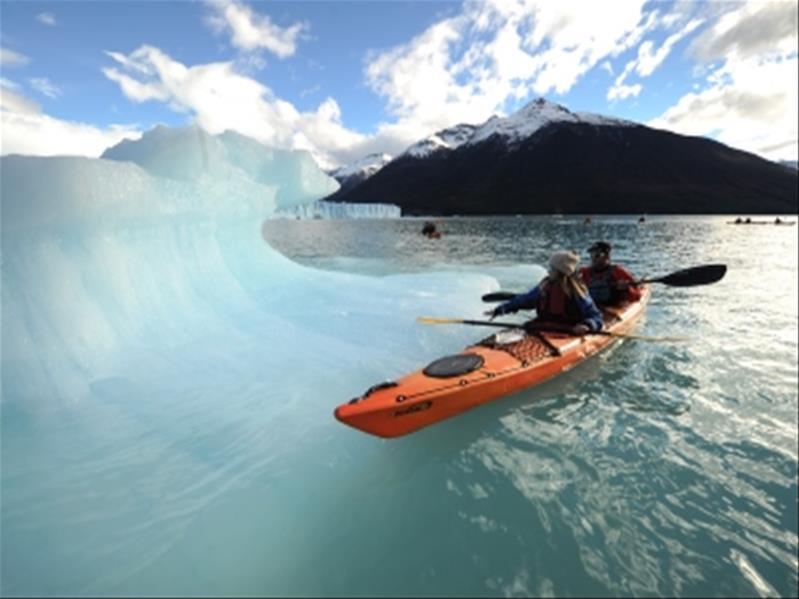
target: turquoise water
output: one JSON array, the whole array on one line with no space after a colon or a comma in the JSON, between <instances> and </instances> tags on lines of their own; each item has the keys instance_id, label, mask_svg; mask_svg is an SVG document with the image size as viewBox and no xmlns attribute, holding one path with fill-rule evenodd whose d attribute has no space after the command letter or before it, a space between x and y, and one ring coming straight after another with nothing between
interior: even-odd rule
<instances>
[{"instance_id":1,"label":"turquoise water","mask_svg":"<svg viewBox=\"0 0 799 599\"><path fill-rule=\"evenodd\" d=\"M70 370L69 388L83 389L48 402L3 392L2 420L2 595L162 595L753 596L797 596L797 375L798 291L797 227L726 225L723 217L689 218L597 218L588 226L578 218L543 218L442 219L443 238L429 241L418 234L423 220L345 221L269 221L262 232L271 246L307 268L279 280L281 289L251 278L257 269L243 269L229 250L219 260L247 290L269 289L272 304L260 307L314 321L305 329L297 319L285 330L242 302L231 305L199 283L207 256L170 282L183 306L237 326L235 336L214 325L199 332L170 331L182 340L152 349L133 342L114 350L114 375L99 379ZM372 384L396 376L486 335L483 329L415 325L413 315L478 317L483 308L474 296L490 289L526 290L556 247L582 250L599 237L615 244L615 257L639 275L659 275L712 261L728 264L728 275L716 285L686 289L657 287L638 334L689 336L687 343L625 342L549 382L397 440L383 441L344 427L332 418L332 409ZM296 293L305 283L329 276L337 291ZM4 303L15 255L4 246ZM182 262L196 247L196 236L178 242ZM3 379L21 376L4 362Z\"/></svg>"},{"instance_id":2,"label":"turquoise water","mask_svg":"<svg viewBox=\"0 0 799 599\"><path fill-rule=\"evenodd\" d=\"M372 273L485 265L509 269L496 275L504 289L526 289L530 282L512 270L517 263L542 265L554 247L584 250L596 238L613 242L614 256L640 275L654 276L705 263L725 262L730 270L724 280L712 286L683 289L657 287L640 332L649 335L689 335L692 341L682 344L628 342L556 381L483 409L402 442L409 461L429 459L416 489L403 490L416 513L435 534L424 535L415 527L401 535L405 549L397 567L415 563L418 573L396 589L404 593L444 592L491 594L748 596L797 593L797 236L793 228L726 226L727 218L651 218L642 226L634 219L607 217L585 226L579 218L444 219L440 226L447 234L439 240L419 239L421 221L281 223L269 240L303 263ZM450 575L423 575L425 559L415 556L421 544L434 545L424 552L431 564L448 563ZM310 234L296 235L293 226Z\"/></svg>"}]
</instances>

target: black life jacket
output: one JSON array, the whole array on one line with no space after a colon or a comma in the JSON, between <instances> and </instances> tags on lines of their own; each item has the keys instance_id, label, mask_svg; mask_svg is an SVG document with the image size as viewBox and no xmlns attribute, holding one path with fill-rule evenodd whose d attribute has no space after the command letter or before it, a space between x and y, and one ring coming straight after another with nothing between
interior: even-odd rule
<instances>
[{"instance_id":1,"label":"black life jacket","mask_svg":"<svg viewBox=\"0 0 799 599\"><path fill-rule=\"evenodd\" d=\"M547 280L541 284L541 291L539 295L537 306L537 319L562 323L574 324L582 321L582 316L576 298L567 296L564 292L561 285Z\"/></svg>"}]
</instances>

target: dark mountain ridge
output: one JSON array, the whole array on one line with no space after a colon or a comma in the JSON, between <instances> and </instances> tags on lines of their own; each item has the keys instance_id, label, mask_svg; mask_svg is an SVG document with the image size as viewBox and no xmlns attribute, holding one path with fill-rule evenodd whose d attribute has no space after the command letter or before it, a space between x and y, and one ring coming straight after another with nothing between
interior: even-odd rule
<instances>
[{"instance_id":1,"label":"dark mountain ridge","mask_svg":"<svg viewBox=\"0 0 799 599\"><path fill-rule=\"evenodd\" d=\"M615 123L609 119L603 123L559 121L544 122L530 136L512 139L497 133L479 141L417 155L407 151L362 182L327 197L327 201L392 203L400 206L404 215L578 214L615 214L638 213L663 214L797 214L799 205L799 185L796 172L752 154L732 148L706 138L686 136L630 123Z\"/></svg>"}]
</instances>

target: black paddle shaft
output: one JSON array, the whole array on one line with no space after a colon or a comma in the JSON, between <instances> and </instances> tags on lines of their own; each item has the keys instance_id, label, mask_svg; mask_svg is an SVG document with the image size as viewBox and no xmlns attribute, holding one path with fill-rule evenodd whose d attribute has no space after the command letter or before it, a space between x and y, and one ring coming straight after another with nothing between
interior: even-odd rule
<instances>
[{"instance_id":1,"label":"black paddle shaft","mask_svg":"<svg viewBox=\"0 0 799 599\"><path fill-rule=\"evenodd\" d=\"M661 283L669 286L682 287L687 287L711 284L716 282L723 278L727 270L727 266L723 264L709 264L680 270L665 276L654 278L643 279L635 282L635 286L647 283ZM518 294L501 291L486 294L482 296L482 301L487 302L502 302L510 300Z\"/></svg>"},{"instance_id":2,"label":"black paddle shaft","mask_svg":"<svg viewBox=\"0 0 799 599\"><path fill-rule=\"evenodd\" d=\"M514 323L487 321L469 320L461 320L460 323L470 325L520 329L532 334L545 332L556 333L563 333L569 335L575 335L571 329L567 327L561 327L550 325L539 325L533 322L523 323ZM617 335L609 331L600 330L598 331L589 331L584 334L588 335L615 336Z\"/></svg>"}]
</instances>

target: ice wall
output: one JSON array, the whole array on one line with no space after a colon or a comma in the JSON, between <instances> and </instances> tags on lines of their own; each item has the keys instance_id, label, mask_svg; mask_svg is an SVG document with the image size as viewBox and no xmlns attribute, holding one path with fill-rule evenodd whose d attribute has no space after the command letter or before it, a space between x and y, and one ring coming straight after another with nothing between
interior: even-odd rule
<instances>
[{"instance_id":1,"label":"ice wall","mask_svg":"<svg viewBox=\"0 0 799 599\"><path fill-rule=\"evenodd\" d=\"M96 379L111 376L140 349L168 347L229 327L223 316L231 309L241 311L251 301L246 293L255 292L282 260L258 241L258 222L277 207L313 200L335 188L336 183L316 170L309 155L273 152L239 136L227 135L214 138L193 128L174 131L158 129L138 143L127 143L106 153L113 159L7 157L2 160L3 302L3 400L81 397Z\"/></svg>"},{"instance_id":2,"label":"ice wall","mask_svg":"<svg viewBox=\"0 0 799 599\"><path fill-rule=\"evenodd\" d=\"M285 523L299 517L297 497L325 497L314 481L324 479L330 457L368 439L333 420L333 408L378 381L397 376L474 339L473 330L416 326L419 314L476 314L481 292L497 287L494 278L460 273L367 277L309 269L293 263L264 243L260 226L275 209L314 202L337 186L303 153L274 151L233 133L212 137L196 129L160 129L109 150L102 159L10 157L0 159L2 206L2 394L0 401L2 456L2 595L204 594L219 585L229 593L255 588L263 595L294 587L297 552L287 552L284 544L305 538L301 529L284 530ZM196 548L225 539L242 523L259 534L227 539L224 550L196 555ZM334 507L323 502L314 506L316 531Z\"/></svg>"},{"instance_id":3,"label":"ice wall","mask_svg":"<svg viewBox=\"0 0 799 599\"><path fill-rule=\"evenodd\" d=\"M270 213L276 208L283 208L310 203L337 190L340 184L320 170L308 152L278 150L266 147L254 140L231 131L213 137L197 126L177 129L158 126L138 141L125 140L105 152L101 158L136 163L153 175L172 180L191 182L198 181L205 182L212 194L202 193L213 203L217 203L220 195L226 195L239 203L243 197L267 200L271 195L274 199L262 207L262 213ZM237 184L264 186L260 194L254 188L239 190Z\"/></svg>"},{"instance_id":4,"label":"ice wall","mask_svg":"<svg viewBox=\"0 0 799 599\"><path fill-rule=\"evenodd\" d=\"M360 327L328 317L364 303L363 292L379 296L385 282L313 271L291 263L262 242L259 224L277 209L304 205L332 192L338 184L319 170L308 153L274 151L233 132L213 137L194 127L176 130L157 128L137 142L126 141L106 152L103 159L8 157L2 158L3 304L3 401L51 396L74 399L89 390L93 380L117 376L123 364L126 369L133 354L148 360L148 348L174 348L195 339L225 337L239 330L252 339L255 330L263 337L253 343L267 344L287 330L299 326L309 336L339 331L345 338ZM263 329L253 329L252 323L266 319ZM290 315L289 321L270 322Z\"/></svg>"}]
</instances>

